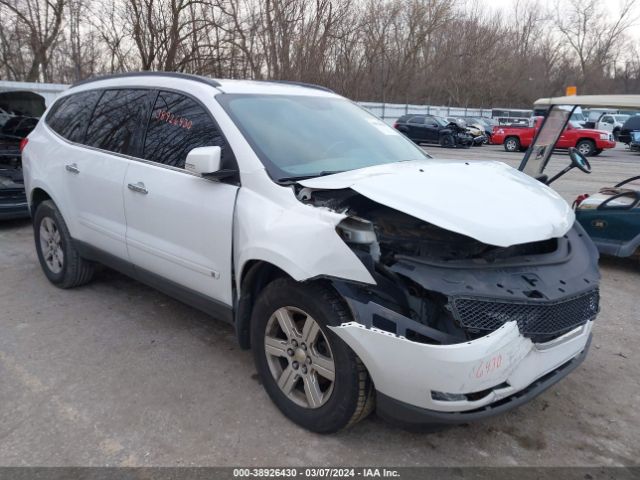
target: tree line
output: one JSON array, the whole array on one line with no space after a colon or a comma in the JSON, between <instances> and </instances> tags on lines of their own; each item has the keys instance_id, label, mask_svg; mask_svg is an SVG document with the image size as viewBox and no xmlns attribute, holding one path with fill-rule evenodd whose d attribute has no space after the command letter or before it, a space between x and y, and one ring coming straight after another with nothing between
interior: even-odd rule
<instances>
[{"instance_id":1,"label":"tree line","mask_svg":"<svg viewBox=\"0 0 640 480\"><path fill-rule=\"evenodd\" d=\"M491 10L472 0L0 0L0 79L68 83L102 74L142 70L178 71L222 78L281 79L321 84L355 100L476 107L493 106L529 107L537 97L562 94L566 85L577 85L579 93L638 93L640 89L640 41L630 35L638 25L638 0L568 0L552 5L535 0L518 0L506 11Z\"/></svg>"}]
</instances>

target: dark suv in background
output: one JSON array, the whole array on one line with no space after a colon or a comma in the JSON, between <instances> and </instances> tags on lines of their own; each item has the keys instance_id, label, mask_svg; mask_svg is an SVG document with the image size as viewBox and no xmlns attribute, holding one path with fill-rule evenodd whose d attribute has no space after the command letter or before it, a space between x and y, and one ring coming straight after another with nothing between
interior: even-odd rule
<instances>
[{"instance_id":1,"label":"dark suv in background","mask_svg":"<svg viewBox=\"0 0 640 480\"><path fill-rule=\"evenodd\" d=\"M25 193L22 170L21 153L22 142L36 126L45 109L45 102L43 97L33 92L23 91L0 92L0 220L29 217L29 213Z\"/></svg>"},{"instance_id":2,"label":"dark suv in background","mask_svg":"<svg viewBox=\"0 0 640 480\"><path fill-rule=\"evenodd\" d=\"M427 143L438 144L443 147L450 147L448 148L460 147L469 148L473 143L473 139L464 128L439 116L427 115L413 115L409 114L401 117L395 122L394 127L416 143Z\"/></svg>"},{"instance_id":3,"label":"dark suv in background","mask_svg":"<svg viewBox=\"0 0 640 480\"><path fill-rule=\"evenodd\" d=\"M628 118L622 126L618 135L618 141L630 145L633 139L632 132L640 131L640 114L636 114Z\"/></svg>"}]
</instances>

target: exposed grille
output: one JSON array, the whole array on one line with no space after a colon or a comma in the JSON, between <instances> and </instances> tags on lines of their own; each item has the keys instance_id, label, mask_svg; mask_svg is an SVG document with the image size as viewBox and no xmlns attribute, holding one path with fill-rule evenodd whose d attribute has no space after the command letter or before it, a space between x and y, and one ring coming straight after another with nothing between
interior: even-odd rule
<instances>
[{"instance_id":1,"label":"exposed grille","mask_svg":"<svg viewBox=\"0 0 640 480\"><path fill-rule=\"evenodd\" d=\"M595 289L589 292L555 302L508 302L466 297L460 297L452 299L451 303L453 314L464 328L477 331L494 331L508 321L516 321L522 334L536 342L542 342L550 340L559 336L594 318L599 311L599 291Z\"/></svg>"}]
</instances>

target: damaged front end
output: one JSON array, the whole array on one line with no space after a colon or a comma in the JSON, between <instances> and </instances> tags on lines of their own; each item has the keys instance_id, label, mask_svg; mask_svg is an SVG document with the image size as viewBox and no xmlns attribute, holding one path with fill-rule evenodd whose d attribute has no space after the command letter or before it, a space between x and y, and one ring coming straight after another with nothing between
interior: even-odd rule
<instances>
[{"instance_id":1,"label":"damaged front end","mask_svg":"<svg viewBox=\"0 0 640 480\"><path fill-rule=\"evenodd\" d=\"M367 268L377 285L364 285L333 279L333 284L348 304L355 321L333 329L358 354L369 370L378 391L379 407L384 415L415 423L416 419L404 418L417 408L425 423L457 423L475 419L522 403L557 381L578 364L587 348L592 324L599 310L597 251L577 222L564 236L504 247L493 246L464 235L447 230L376 202L351 189L325 190L298 188L297 195L302 202L344 213L347 217L337 226L337 232Z\"/></svg>"}]
</instances>

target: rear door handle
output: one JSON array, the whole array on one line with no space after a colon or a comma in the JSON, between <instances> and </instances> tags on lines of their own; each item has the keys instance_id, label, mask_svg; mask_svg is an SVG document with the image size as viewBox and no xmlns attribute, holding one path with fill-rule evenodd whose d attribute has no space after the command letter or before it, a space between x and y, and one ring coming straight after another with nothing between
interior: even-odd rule
<instances>
[{"instance_id":1,"label":"rear door handle","mask_svg":"<svg viewBox=\"0 0 640 480\"><path fill-rule=\"evenodd\" d=\"M69 164L65 165L65 169L69 172L76 174L79 174L80 172L80 171L76 163L72 163L74 164Z\"/></svg>"},{"instance_id":2,"label":"rear door handle","mask_svg":"<svg viewBox=\"0 0 640 480\"><path fill-rule=\"evenodd\" d=\"M148 191L145 186L143 182L139 182L135 184L130 183L128 184L128 188L133 191L139 193L144 194L148 194Z\"/></svg>"}]
</instances>

